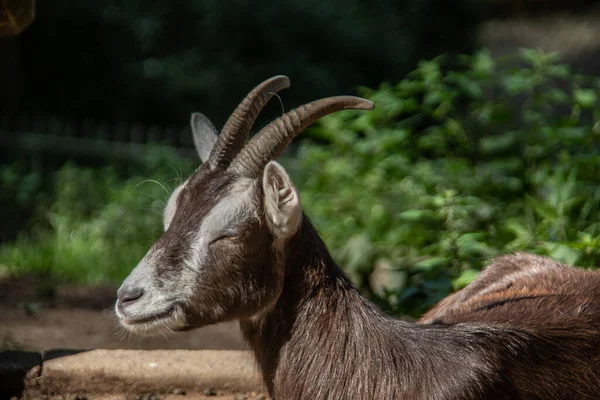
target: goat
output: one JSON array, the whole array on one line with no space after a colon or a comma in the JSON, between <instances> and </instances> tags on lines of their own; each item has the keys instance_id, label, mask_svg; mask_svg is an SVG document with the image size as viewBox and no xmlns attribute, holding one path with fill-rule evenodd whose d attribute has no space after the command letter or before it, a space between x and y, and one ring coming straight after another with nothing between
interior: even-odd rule
<instances>
[{"instance_id":1,"label":"goat","mask_svg":"<svg viewBox=\"0 0 600 400\"><path fill-rule=\"evenodd\" d=\"M600 302L596 293L600 285L600 273L569 268L546 258L518 254L497 259L470 286L442 301L415 324L386 316L360 295L334 261L314 227L302 211L299 193L282 166L273 161L301 130L325 115L343 109L372 109L372 102L347 95L322 99L297 108L271 122L248 141L249 132L259 113L271 96L289 85L289 79L278 75L258 85L240 104L218 134L208 119L199 113L192 114L191 123L195 145L203 164L171 195L164 212L164 232L117 291L116 314L122 326L133 333L148 334L163 330L184 331L228 320L238 320L244 337L253 352L270 395L277 399L600 399Z\"/></svg>"}]
</instances>

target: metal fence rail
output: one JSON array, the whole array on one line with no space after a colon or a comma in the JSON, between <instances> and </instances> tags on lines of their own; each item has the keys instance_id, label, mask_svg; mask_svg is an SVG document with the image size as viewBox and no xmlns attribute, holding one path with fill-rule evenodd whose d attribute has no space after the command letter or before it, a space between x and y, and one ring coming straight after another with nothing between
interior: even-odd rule
<instances>
[{"instance_id":1,"label":"metal fence rail","mask_svg":"<svg viewBox=\"0 0 600 400\"><path fill-rule=\"evenodd\" d=\"M16 162L25 163L45 176L51 175L67 161L75 161L84 165L99 166L114 162L134 167L145 159L148 144L160 144L168 147L183 157L195 157L190 127L161 127L155 124L145 125L138 122L115 122L97 121L91 118L77 119L39 113L22 112L16 115L0 115L0 166Z\"/></svg>"}]
</instances>

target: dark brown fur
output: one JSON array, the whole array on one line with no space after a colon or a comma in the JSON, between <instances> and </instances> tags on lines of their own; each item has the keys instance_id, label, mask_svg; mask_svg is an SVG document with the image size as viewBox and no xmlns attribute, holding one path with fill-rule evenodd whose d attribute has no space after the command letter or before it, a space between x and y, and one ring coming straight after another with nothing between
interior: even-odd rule
<instances>
[{"instance_id":1,"label":"dark brown fur","mask_svg":"<svg viewBox=\"0 0 600 400\"><path fill-rule=\"evenodd\" d=\"M572 269L547 259L530 255L518 255L499 258L469 287L445 300L424 317L421 324L406 323L385 316L358 294L333 261L306 217L300 232L288 243L285 267L286 274L283 291L276 305L262 316L241 320L241 327L257 358L270 393L277 399L593 399L600 398L600 306L596 292L600 285L600 275L595 272ZM532 264L541 271L536 276L519 278L508 287L494 288L492 296L477 296L482 289L492 287L510 272L531 270Z\"/></svg>"},{"instance_id":2,"label":"dark brown fur","mask_svg":"<svg viewBox=\"0 0 600 400\"><path fill-rule=\"evenodd\" d=\"M236 318L256 358L270 393L277 400L316 399L435 399L600 399L600 273L570 268L548 259L526 254L499 257L468 287L442 301L415 324L387 317L359 294L332 259L307 217L302 217L298 194L285 171L274 163L264 164L287 143L279 133L272 144L260 132L254 146L246 145L233 169L211 167L210 157L173 198L176 206L165 220L166 231L120 287L115 310L123 325L132 330L147 331L165 326L170 329L189 329ZM273 129L298 131L308 119L307 108L275 121ZM216 143L216 133L199 117L191 117L197 144ZM332 101L352 108L371 109L371 102L345 98L325 101L324 111ZM242 103L241 116L262 106ZM257 143L276 147L275 153L258 148ZM258 176L243 175L245 162ZM285 86L285 79L275 77L271 81ZM208 154L210 149L199 147L199 155ZM231 155L240 149L224 148ZM247 132L238 133L245 140Z\"/></svg>"},{"instance_id":3,"label":"dark brown fur","mask_svg":"<svg viewBox=\"0 0 600 400\"><path fill-rule=\"evenodd\" d=\"M257 219L249 220L242 226L238 226L239 236L235 242L216 243L212 249L210 267L197 276L193 303L183 305L187 321L187 330L225 320L229 320L253 315L269 301L271 289L280 285L281 276L273 269L277 263L274 254L264 250L269 248L272 238L268 229L264 229L264 217L259 215ZM202 168L191 178L188 187L182 190L178 200L178 210L170 227L154 246L163 249L165 259L156 270L157 279L177 279L183 264L178 258L183 258L186 254L182 249L190 247L183 242L191 239L188 232L193 232L210 210L223 198L228 194L233 177L225 174L213 174Z\"/></svg>"},{"instance_id":4,"label":"dark brown fur","mask_svg":"<svg viewBox=\"0 0 600 400\"><path fill-rule=\"evenodd\" d=\"M254 206L260 213L237 228L240 237L210 247L209 262L197 275L194 297L183 306L187 330L225 320L239 319L244 336L252 348L270 393L277 400L316 399L600 399L600 300L597 294L600 283L600 273L566 267L549 259L525 254L499 257L468 287L442 301L415 324L387 317L360 295L333 260L308 218L304 217L299 231L281 247L269 231L261 206L262 190L258 189ZM180 195L177 210L170 227L154 246L162 250L155 274L156 281L179 279L189 235L227 194L236 181L234 175L214 174L201 167Z\"/></svg>"}]
</instances>

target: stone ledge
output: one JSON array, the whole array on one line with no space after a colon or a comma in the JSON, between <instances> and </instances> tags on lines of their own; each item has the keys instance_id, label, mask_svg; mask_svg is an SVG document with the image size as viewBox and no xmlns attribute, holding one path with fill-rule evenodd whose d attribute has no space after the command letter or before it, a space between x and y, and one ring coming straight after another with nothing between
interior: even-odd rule
<instances>
[{"instance_id":1,"label":"stone ledge","mask_svg":"<svg viewBox=\"0 0 600 400\"><path fill-rule=\"evenodd\" d=\"M78 350L58 349L39 353L13 351L0 353L0 387L11 389L11 397L24 395L29 398L62 394L92 394L129 393L133 394L154 393L169 393L178 387L190 393L200 393L209 388L219 392L231 393L238 392L264 392L265 388L250 352L230 350L91 350Z\"/></svg>"}]
</instances>

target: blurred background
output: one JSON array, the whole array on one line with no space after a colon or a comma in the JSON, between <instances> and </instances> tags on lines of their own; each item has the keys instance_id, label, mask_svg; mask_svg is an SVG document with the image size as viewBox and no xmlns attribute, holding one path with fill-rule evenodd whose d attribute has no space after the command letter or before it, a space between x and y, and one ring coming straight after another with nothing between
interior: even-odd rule
<instances>
[{"instance_id":1,"label":"blurred background","mask_svg":"<svg viewBox=\"0 0 600 400\"><path fill-rule=\"evenodd\" d=\"M173 0L169 2L100 0L94 2L7 0L0 7L0 348L44 349L52 347L240 348L237 326L227 324L166 339L122 339L110 314L116 288L161 233L161 211L170 192L198 166L188 125L190 112L203 111L219 128L244 95L262 80L279 73L289 76L293 85L267 107L255 127L304 102L329 95L354 94L371 98L377 105L372 113L343 112L326 118L306 131L281 158L301 192L305 211L312 218L335 257L363 293L392 315L414 318L447 294L468 284L493 256L521 250L550 256L568 264L597 269L600 258L600 104L600 5L597 1L509 0L256 1Z\"/></svg>"}]
</instances>

